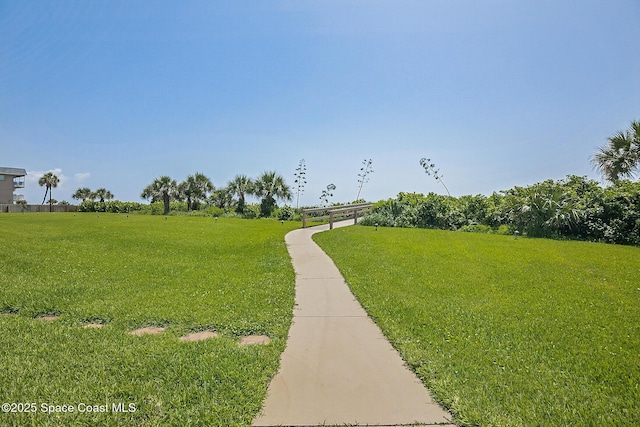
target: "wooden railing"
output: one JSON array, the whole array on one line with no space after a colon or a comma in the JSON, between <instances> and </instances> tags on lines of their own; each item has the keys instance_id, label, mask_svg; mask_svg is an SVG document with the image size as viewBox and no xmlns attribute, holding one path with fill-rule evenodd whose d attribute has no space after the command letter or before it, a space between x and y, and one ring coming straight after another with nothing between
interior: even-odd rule
<instances>
[{"instance_id":1,"label":"wooden railing","mask_svg":"<svg viewBox=\"0 0 640 427\"><path fill-rule=\"evenodd\" d=\"M302 227L306 229L308 221L319 221L329 219L329 228L333 229L333 222L337 219L344 219L352 217L354 218L354 224L357 223L358 215L368 212L371 210L372 203L359 203L361 204L343 205L320 208L302 209ZM308 213L327 212L328 215L308 217Z\"/></svg>"}]
</instances>

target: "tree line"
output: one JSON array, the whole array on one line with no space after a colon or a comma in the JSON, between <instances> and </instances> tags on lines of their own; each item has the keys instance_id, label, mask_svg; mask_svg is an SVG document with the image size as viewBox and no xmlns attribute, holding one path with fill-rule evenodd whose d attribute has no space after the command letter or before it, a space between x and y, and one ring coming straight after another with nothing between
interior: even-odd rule
<instances>
[{"instance_id":1,"label":"tree line","mask_svg":"<svg viewBox=\"0 0 640 427\"><path fill-rule=\"evenodd\" d=\"M246 207L246 196L251 195L261 198L260 209L260 215L267 217L272 214L277 205L275 200L292 200L291 188L287 185L283 177L274 171L265 172L255 179L250 178L245 175L237 175L224 187L216 189L211 180L201 173L188 176L186 180L179 183L167 176L161 176L157 178L142 191L141 195L142 199L150 199L152 203L157 202L162 202L164 207L164 214L168 215L171 201L186 201L188 210L198 210L202 204L208 204L224 209L235 205L236 212L243 214Z\"/></svg>"},{"instance_id":2,"label":"tree line","mask_svg":"<svg viewBox=\"0 0 640 427\"><path fill-rule=\"evenodd\" d=\"M126 212L147 210L151 206L151 213L156 212L154 206L158 204L162 206L162 214L168 215L171 210L197 211L205 209L218 214L229 212L248 217L262 216L267 217L272 215L277 207L277 200L292 201L292 192L282 176L273 171L267 171L254 179L242 174L237 175L223 187L216 187L207 176L199 172L189 176L181 183L166 175L156 178L141 191L141 198L150 201L151 205L145 205L134 202L104 201L113 197L109 192L109 197L100 198L99 202L95 202L95 193L90 192L86 193L80 189L73 195L87 195L79 205L78 211ZM248 205L245 199L249 196L255 196L261 199L257 211L255 205Z\"/></svg>"},{"instance_id":3,"label":"tree line","mask_svg":"<svg viewBox=\"0 0 640 427\"><path fill-rule=\"evenodd\" d=\"M294 173L294 189L287 185L283 177L274 171L266 172L254 179L242 174L236 176L223 187L216 188L210 179L201 173L189 175L185 181L179 182L166 175L158 177L142 191L141 197L155 203L162 203L165 216L171 209L171 204L177 202L186 202L186 211L198 210L202 207L214 207L227 211L234 207L234 212L243 216L271 216L277 207L277 199L291 201L295 193L296 199L296 211L300 210L299 203L300 197L304 192L307 181L305 160L301 159ZM79 211L126 212L134 210L144 210L143 206L136 202L111 201L115 196L104 187L94 191L87 187L77 189L72 198L80 200ZM44 202L49 193L49 204L59 203L51 197L51 189L57 187L59 180L52 172L48 172L40 180L40 186L46 186ZM358 175L358 201L363 187L373 172L371 159L365 159ZM335 184L329 183L318 198L323 206L328 206L336 188ZM246 196L255 196L261 199L259 210L255 213L253 205L247 207Z\"/></svg>"},{"instance_id":4,"label":"tree line","mask_svg":"<svg viewBox=\"0 0 640 427\"><path fill-rule=\"evenodd\" d=\"M570 175L561 180L548 180L525 187L517 186L505 191L495 192L489 196L480 195L455 197L435 194L400 193L396 198L380 201L373 206L370 214L363 219L362 224L398 227L412 227L510 234L517 232L532 237L566 238L624 244L640 245L640 183L622 179L613 185L604 188L596 181L580 176Z\"/></svg>"}]
</instances>

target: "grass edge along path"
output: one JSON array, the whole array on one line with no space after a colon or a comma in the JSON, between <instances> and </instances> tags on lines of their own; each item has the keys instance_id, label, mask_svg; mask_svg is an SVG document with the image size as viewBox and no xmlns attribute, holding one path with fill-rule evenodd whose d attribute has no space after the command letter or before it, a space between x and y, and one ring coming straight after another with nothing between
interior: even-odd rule
<instances>
[{"instance_id":1,"label":"grass edge along path","mask_svg":"<svg viewBox=\"0 0 640 427\"><path fill-rule=\"evenodd\" d=\"M358 226L315 235L314 239L335 262L357 298L394 346L440 402L454 414L456 423L466 426L530 426L534 425L629 426L640 425L640 270L640 248L570 241L558 241L433 230L375 228Z\"/></svg>"},{"instance_id":2,"label":"grass edge along path","mask_svg":"<svg viewBox=\"0 0 640 427\"><path fill-rule=\"evenodd\" d=\"M36 404L36 412L0 413L0 425L74 426L79 425L195 425L249 425L261 406L270 380L276 373L292 317L295 279L283 236L300 224L276 221L104 214L0 214L0 241L5 250L0 255L0 320L0 402ZM216 338L198 342L180 342L182 335L207 330L218 333ZM266 335L272 341L267 345L240 346L239 341L248 335ZM166 329L159 335L132 336L127 332L146 326L158 326ZM75 406L75 412L45 412L43 405ZM95 407L96 411L79 413L79 405ZM121 409L135 407L135 411L115 411L111 405L122 404ZM39 318L44 315L57 315L58 319L46 322ZM101 323L101 328L82 328L86 323Z\"/></svg>"}]
</instances>

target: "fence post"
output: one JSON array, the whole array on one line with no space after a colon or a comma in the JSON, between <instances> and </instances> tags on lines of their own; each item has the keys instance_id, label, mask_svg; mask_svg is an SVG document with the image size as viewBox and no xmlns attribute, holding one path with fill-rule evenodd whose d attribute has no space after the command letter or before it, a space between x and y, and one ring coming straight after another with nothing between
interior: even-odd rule
<instances>
[{"instance_id":1,"label":"fence post","mask_svg":"<svg viewBox=\"0 0 640 427\"><path fill-rule=\"evenodd\" d=\"M303 209L302 214L302 228L306 228L306 211L305 213Z\"/></svg>"},{"instance_id":2,"label":"fence post","mask_svg":"<svg viewBox=\"0 0 640 427\"><path fill-rule=\"evenodd\" d=\"M329 220L330 226L329 228L330 230L333 229L333 223L334 213L333 211L329 211Z\"/></svg>"}]
</instances>

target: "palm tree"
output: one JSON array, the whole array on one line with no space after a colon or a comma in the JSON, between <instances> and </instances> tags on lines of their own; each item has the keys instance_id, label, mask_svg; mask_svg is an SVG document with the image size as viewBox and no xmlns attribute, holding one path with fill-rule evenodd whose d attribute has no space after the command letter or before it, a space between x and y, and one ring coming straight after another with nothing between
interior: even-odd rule
<instances>
[{"instance_id":1,"label":"palm tree","mask_svg":"<svg viewBox=\"0 0 640 427\"><path fill-rule=\"evenodd\" d=\"M224 187L214 190L209 198L209 202L215 206L221 209L225 209L228 207L232 206L233 202L233 194L228 187Z\"/></svg>"},{"instance_id":2,"label":"palm tree","mask_svg":"<svg viewBox=\"0 0 640 427\"><path fill-rule=\"evenodd\" d=\"M142 199L146 199L151 198L151 203L162 200L164 204L164 215L169 214L170 201L178 198L179 194L179 190L176 181L167 176L161 176L155 179L152 183L145 188L141 194Z\"/></svg>"},{"instance_id":3,"label":"palm tree","mask_svg":"<svg viewBox=\"0 0 640 427\"><path fill-rule=\"evenodd\" d=\"M94 192L96 193L92 193L92 197L101 199L99 201L103 203L104 203L105 199L109 200L114 198L114 195L109 191L104 188L99 189Z\"/></svg>"},{"instance_id":4,"label":"palm tree","mask_svg":"<svg viewBox=\"0 0 640 427\"><path fill-rule=\"evenodd\" d=\"M227 188L230 192L238 197L238 203L236 209L236 211L240 213L244 212L245 204L245 195L249 194L253 194L254 188L254 182L250 178L245 175L236 175L234 179L228 182Z\"/></svg>"},{"instance_id":5,"label":"palm tree","mask_svg":"<svg viewBox=\"0 0 640 427\"><path fill-rule=\"evenodd\" d=\"M201 173L197 173L194 175L189 175L185 181L180 184L182 195L183 193L187 200L187 210L195 209L199 203L207 198L207 194L214 191L214 186L208 177Z\"/></svg>"},{"instance_id":6,"label":"palm tree","mask_svg":"<svg viewBox=\"0 0 640 427\"><path fill-rule=\"evenodd\" d=\"M606 146L600 147L597 153L592 157L592 163L610 182L614 183L625 177L633 177L636 171L640 166L640 121L634 121L626 131L621 131L610 137Z\"/></svg>"},{"instance_id":7,"label":"palm tree","mask_svg":"<svg viewBox=\"0 0 640 427\"><path fill-rule=\"evenodd\" d=\"M53 202L51 189L56 188L60 180L58 177L51 172L48 172L42 176L39 180L39 185L46 187L45 193L42 204L44 204L48 193L50 198L49 200L50 208L50 213L52 210L52 206Z\"/></svg>"},{"instance_id":8,"label":"palm tree","mask_svg":"<svg viewBox=\"0 0 640 427\"><path fill-rule=\"evenodd\" d=\"M87 199L91 199L93 198L93 194L89 187L84 187L76 190L76 191L72 196L72 198L83 201L86 201Z\"/></svg>"},{"instance_id":9,"label":"palm tree","mask_svg":"<svg viewBox=\"0 0 640 427\"><path fill-rule=\"evenodd\" d=\"M254 189L253 193L257 196L262 198L261 205L261 214L264 216L270 216L276 206L276 198L280 199L291 200L292 198L292 193L290 187L285 182L283 177L273 172L264 172L254 183Z\"/></svg>"}]
</instances>

